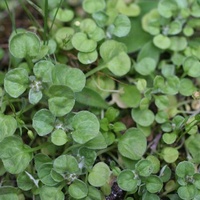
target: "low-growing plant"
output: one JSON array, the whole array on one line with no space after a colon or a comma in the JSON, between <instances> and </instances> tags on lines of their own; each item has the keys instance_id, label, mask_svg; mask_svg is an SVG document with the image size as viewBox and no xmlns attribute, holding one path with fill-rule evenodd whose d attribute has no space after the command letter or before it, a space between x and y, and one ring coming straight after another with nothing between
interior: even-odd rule
<instances>
[{"instance_id":1,"label":"low-growing plant","mask_svg":"<svg viewBox=\"0 0 200 200\"><path fill-rule=\"evenodd\" d=\"M81 199L86 200L112 200L116 199L135 200L157 200L161 199L178 200L200 199L199 144L200 100L199 82L200 72L199 22L200 14L200 0L167 0L153 1L143 0L139 1L127 0L86 0L66 1L58 0L50 1L46 0L30 1L19 0L19 5L14 1L4 0L4 4L0 4L2 10L7 9L13 24L13 31L9 38L8 43L9 62L6 69L2 70L0 74L0 102L1 106L0 119L0 172L1 178L0 199L24 200L22 199L47 200ZM20 6L32 21L33 27L29 28L15 27L12 11ZM42 25L37 21L29 10L30 5L42 17ZM8 53L0 48L0 60Z\"/></svg>"}]
</instances>

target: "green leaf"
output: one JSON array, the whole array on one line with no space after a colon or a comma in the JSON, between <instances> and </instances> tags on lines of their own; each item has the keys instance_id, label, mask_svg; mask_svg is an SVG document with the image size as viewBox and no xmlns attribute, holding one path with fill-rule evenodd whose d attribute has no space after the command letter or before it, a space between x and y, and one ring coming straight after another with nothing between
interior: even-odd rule
<instances>
[{"instance_id":1,"label":"green leaf","mask_svg":"<svg viewBox=\"0 0 200 200\"><path fill-rule=\"evenodd\" d=\"M74 16L74 12L72 10L59 8L57 11L57 8L53 10L52 15L53 16L57 15L56 16L56 19L62 22L68 22L72 20Z\"/></svg>"},{"instance_id":2,"label":"green leaf","mask_svg":"<svg viewBox=\"0 0 200 200\"><path fill-rule=\"evenodd\" d=\"M131 24L129 19L126 15L120 14L115 18L115 19L113 23L114 24L112 24L108 27L108 31L112 34L118 37L123 37L127 35L130 31L131 27Z\"/></svg>"},{"instance_id":3,"label":"green leaf","mask_svg":"<svg viewBox=\"0 0 200 200\"><path fill-rule=\"evenodd\" d=\"M74 129L74 131L72 131L72 139L78 143L83 144L94 138L98 135L100 127L99 121L98 120L96 116L88 111L80 111L73 117L72 126Z\"/></svg>"},{"instance_id":4,"label":"green leaf","mask_svg":"<svg viewBox=\"0 0 200 200\"><path fill-rule=\"evenodd\" d=\"M169 166L167 165L165 165L161 168L159 177L161 178L162 182L166 182L170 180L172 173L172 172Z\"/></svg>"},{"instance_id":5,"label":"green leaf","mask_svg":"<svg viewBox=\"0 0 200 200\"><path fill-rule=\"evenodd\" d=\"M14 134L17 128L17 122L14 117L13 117L9 115L5 115L1 114L0 117L0 143L5 137L12 136Z\"/></svg>"},{"instance_id":6,"label":"green leaf","mask_svg":"<svg viewBox=\"0 0 200 200\"><path fill-rule=\"evenodd\" d=\"M50 97L48 100L49 109L55 117L56 116L63 116L70 112L73 108L75 103L74 94L72 90L68 87L64 85L52 85L49 89L49 93Z\"/></svg>"},{"instance_id":7,"label":"green leaf","mask_svg":"<svg viewBox=\"0 0 200 200\"><path fill-rule=\"evenodd\" d=\"M110 61L110 60L116 56L121 52L125 52L126 51L126 47L123 43L115 41L116 40L107 40L103 42L100 47L100 54L103 60L106 62Z\"/></svg>"},{"instance_id":8,"label":"green leaf","mask_svg":"<svg viewBox=\"0 0 200 200\"><path fill-rule=\"evenodd\" d=\"M104 137L100 132L96 137L92 139L85 144L88 149L104 149L108 146L107 145L106 141Z\"/></svg>"},{"instance_id":9,"label":"green leaf","mask_svg":"<svg viewBox=\"0 0 200 200\"><path fill-rule=\"evenodd\" d=\"M146 138L140 130L135 128L130 128L125 132L119 140L118 145L118 149L120 153L121 154L125 157L134 160L138 160L142 157L146 150L147 144Z\"/></svg>"},{"instance_id":10,"label":"green leaf","mask_svg":"<svg viewBox=\"0 0 200 200\"><path fill-rule=\"evenodd\" d=\"M151 110L147 109L141 110L137 108L136 109L132 109L131 114L132 117L135 122L142 126L146 127L151 125L154 121L154 114Z\"/></svg>"},{"instance_id":11,"label":"green leaf","mask_svg":"<svg viewBox=\"0 0 200 200\"><path fill-rule=\"evenodd\" d=\"M123 92L119 93L119 96L118 96L121 102L122 101L124 105L131 108L135 108L138 107L139 104L141 100L141 95L139 91L136 87L137 86L131 85L124 85L120 84L119 86L119 90ZM134 96L132 95L133 93L134 95Z\"/></svg>"},{"instance_id":12,"label":"green leaf","mask_svg":"<svg viewBox=\"0 0 200 200\"><path fill-rule=\"evenodd\" d=\"M130 58L127 54L128 53L122 52L121 51L118 55L113 58L107 63L106 62L106 66L114 75L118 76L122 76L128 73L131 67L131 63Z\"/></svg>"},{"instance_id":13,"label":"green leaf","mask_svg":"<svg viewBox=\"0 0 200 200\"><path fill-rule=\"evenodd\" d=\"M51 139L52 143L58 146L61 146L65 144L66 142L67 144L68 139L67 135L65 131L60 129L56 129L58 130L53 131L51 135Z\"/></svg>"},{"instance_id":14,"label":"green leaf","mask_svg":"<svg viewBox=\"0 0 200 200\"><path fill-rule=\"evenodd\" d=\"M72 92L79 92L84 88L86 80L84 73L79 69L75 68L72 68L68 66L64 65L56 65L56 66L52 71L52 80L53 84L58 85L65 85L69 87L74 91Z\"/></svg>"},{"instance_id":15,"label":"green leaf","mask_svg":"<svg viewBox=\"0 0 200 200\"><path fill-rule=\"evenodd\" d=\"M100 95L103 99L107 98L110 94L115 88L115 84L114 80L109 77L105 75L100 75L102 76L97 75L93 75L93 76L87 79L87 81L86 86L91 89L93 90Z\"/></svg>"},{"instance_id":16,"label":"green leaf","mask_svg":"<svg viewBox=\"0 0 200 200\"><path fill-rule=\"evenodd\" d=\"M195 195L196 197L197 192L197 188L193 185L186 185L188 186L183 186L179 187L177 191L180 198L184 200L189 200L194 199Z\"/></svg>"},{"instance_id":17,"label":"green leaf","mask_svg":"<svg viewBox=\"0 0 200 200\"><path fill-rule=\"evenodd\" d=\"M159 59L160 53L160 49L159 49L156 47L155 46L152 41L148 42L141 48L141 49L138 54L137 58L137 62L139 62L143 59L146 58L150 58L155 59L153 60L157 63Z\"/></svg>"},{"instance_id":18,"label":"green leaf","mask_svg":"<svg viewBox=\"0 0 200 200\"><path fill-rule=\"evenodd\" d=\"M40 51L40 41L37 35L31 32L25 32L21 33L18 33L12 37L9 41L9 48L10 52L14 57L19 58L33 57L37 56Z\"/></svg>"},{"instance_id":19,"label":"green leaf","mask_svg":"<svg viewBox=\"0 0 200 200\"><path fill-rule=\"evenodd\" d=\"M54 128L55 118L49 110L45 109L40 109L42 110L37 111L33 117L33 124L32 122L33 127L36 131L39 134L37 135L43 136L49 134Z\"/></svg>"},{"instance_id":20,"label":"green leaf","mask_svg":"<svg viewBox=\"0 0 200 200\"><path fill-rule=\"evenodd\" d=\"M88 53L80 52L78 53L78 57L79 61L83 64L90 64L96 61L98 56L98 54L96 50L93 51Z\"/></svg>"},{"instance_id":21,"label":"green leaf","mask_svg":"<svg viewBox=\"0 0 200 200\"><path fill-rule=\"evenodd\" d=\"M173 16L175 13L178 7L176 1L172 0L161 0L160 2L159 0L158 6L158 10L161 16L166 17L164 18L169 18Z\"/></svg>"},{"instance_id":22,"label":"green leaf","mask_svg":"<svg viewBox=\"0 0 200 200\"><path fill-rule=\"evenodd\" d=\"M91 169L97 157L97 155L95 151L87 148L85 147L81 147L79 150L79 155L84 158L84 167Z\"/></svg>"},{"instance_id":23,"label":"green leaf","mask_svg":"<svg viewBox=\"0 0 200 200\"><path fill-rule=\"evenodd\" d=\"M17 188L9 186L1 186L0 191L0 199L3 200L19 200L19 195L18 197L19 192Z\"/></svg>"},{"instance_id":24,"label":"green leaf","mask_svg":"<svg viewBox=\"0 0 200 200\"><path fill-rule=\"evenodd\" d=\"M117 10L118 8L119 12L127 16L132 17L138 16L140 13L140 9L139 5L138 5L135 3L131 3L127 5L123 0L119 0L121 1L118 1L117 6Z\"/></svg>"},{"instance_id":25,"label":"green leaf","mask_svg":"<svg viewBox=\"0 0 200 200\"><path fill-rule=\"evenodd\" d=\"M124 170L121 172L120 173L118 177L117 178L117 182L120 188L125 191L132 192L136 190L137 189L138 181L139 180L135 179L135 175L134 174L131 170L127 169L125 170Z\"/></svg>"},{"instance_id":26,"label":"green leaf","mask_svg":"<svg viewBox=\"0 0 200 200\"><path fill-rule=\"evenodd\" d=\"M52 161L51 158L45 154L39 153L40 154L36 154L34 157L35 169L38 171L41 166L42 165L46 163L50 163L51 165Z\"/></svg>"},{"instance_id":27,"label":"green leaf","mask_svg":"<svg viewBox=\"0 0 200 200\"><path fill-rule=\"evenodd\" d=\"M75 94L75 97L76 101L84 105L86 105L94 107L106 109L108 106L108 105L104 99L102 99L102 97L95 91L87 87L85 87L82 91Z\"/></svg>"},{"instance_id":28,"label":"green leaf","mask_svg":"<svg viewBox=\"0 0 200 200\"><path fill-rule=\"evenodd\" d=\"M30 103L34 105L35 104L36 104L41 100L43 95L41 91L34 91L36 90L31 88L29 91L29 95L28 98Z\"/></svg>"},{"instance_id":29,"label":"green leaf","mask_svg":"<svg viewBox=\"0 0 200 200\"><path fill-rule=\"evenodd\" d=\"M35 185L33 181L29 175L27 174L29 173L23 172L19 174L17 178L17 185L21 190L26 191L27 191L33 188Z\"/></svg>"},{"instance_id":30,"label":"green leaf","mask_svg":"<svg viewBox=\"0 0 200 200\"><path fill-rule=\"evenodd\" d=\"M87 12L91 14L102 10L104 9L106 5L105 0L97 0L99 1L91 0L84 0L83 3L83 9Z\"/></svg>"},{"instance_id":31,"label":"green leaf","mask_svg":"<svg viewBox=\"0 0 200 200\"><path fill-rule=\"evenodd\" d=\"M152 161L146 160L140 160L140 162L139 160L135 166L135 169L137 173L141 176L146 177L150 176L150 175L153 171L153 166L151 162Z\"/></svg>"},{"instance_id":32,"label":"green leaf","mask_svg":"<svg viewBox=\"0 0 200 200\"><path fill-rule=\"evenodd\" d=\"M102 195L100 191L98 191L100 190L94 187L90 186L89 185L88 192L88 196L86 197L90 198L86 200L102 200Z\"/></svg>"},{"instance_id":33,"label":"green leaf","mask_svg":"<svg viewBox=\"0 0 200 200\"><path fill-rule=\"evenodd\" d=\"M147 191L149 191L151 193L155 193L160 192L163 186L163 183L159 177L154 175L150 175L152 176L147 177L145 181L146 183L146 187Z\"/></svg>"},{"instance_id":34,"label":"green leaf","mask_svg":"<svg viewBox=\"0 0 200 200\"><path fill-rule=\"evenodd\" d=\"M156 67L156 63L155 60L149 57L148 57L141 59L135 66L135 70L140 74L144 76L145 76L149 75L153 73Z\"/></svg>"},{"instance_id":35,"label":"green leaf","mask_svg":"<svg viewBox=\"0 0 200 200\"><path fill-rule=\"evenodd\" d=\"M99 187L103 186L107 181L108 183L109 179L111 173L109 167L103 162L97 162L99 163L95 164L90 173L89 172L88 180L91 185L95 187Z\"/></svg>"},{"instance_id":36,"label":"green leaf","mask_svg":"<svg viewBox=\"0 0 200 200\"><path fill-rule=\"evenodd\" d=\"M29 80L27 71L25 69L15 68L17 69L13 69L6 73L6 75L4 81L4 87L7 93L12 97L16 98L20 96L20 95L24 93L28 86Z\"/></svg>"},{"instance_id":37,"label":"green leaf","mask_svg":"<svg viewBox=\"0 0 200 200\"><path fill-rule=\"evenodd\" d=\"M176 141L177 137L176 133L164 133L162 137L163 141L167 144L172 144Z\"/></svg>"},{"instance_id":38,"label":"green leaf","mask_svg":"<svg viewBox=\"0 0 200 200\"><path fill-rule=\"evenodd\" d=\"M155 98L155 104L158 108L162 110L168 108L169 104L169 100L168 96L164 95L157 95L153 98Z\"/></svg>"},{"instance_id":39,"label":"green leaf","mask_svg":"<svg viewBox=\"0 0 200 200\"><path fill-rule=\"evenodd\" d=\"M52 163L45 163L43 164L38 168L37 173L40 180L44 185L49 186L54 186L58 184L58 182L53 179L51 175L51 172L53 167Z\"/></svg>"},{"instance_id":40,"label":"green leaf","mask_svg":"<svg viewBox=\"0 0 200 200\"><path fill-rule=\"evenodd\" d=\"M184 78L180 80L180 86L179 90L180 94L184 95L185 96L190 96L197 90L192 81L193 80L191 80L187 78Z\"/></svg>"},{"instance_id":41,"label":"green leaf","mask_svg":"<svg viewBox=\"0 0 200 200\"><path fill-rule=\"evenodd\" d=\"M156 156L152 155L149 155L145 158L149 161L150 161L153 167L153 169L152 173L158 173L160 170L160 161Z\"/></svg>"},{"instance_id":42,"label":"green leaf","mask_svg":"<svg viewBox=\"0 0 200 200\"><path fill-rule=\"evenodd\" d=\"M153 42L155 46L161 49L168 49L169 48L171 44L171 41L167 36L160 34L158 35L153 38Z\"/></svg>"},{"instance_id":43,"label":"green leaf","mask_svg":"<svg viewBox=\"0 0 200 200\"><path fill-rule=\"evenodd\" d=\"M51 200L64 200L65 198L63 192L59 189L61 188L55 187L42 186L39 190L39 195L41 199L42 200L48 200L46 199Z\"/></svg>"},{"instance_id":44,"label":"green leaf","mask_svg":"<svg viewBox=\"0 0 200 200\"><path fill-rule=\"evenodd\" d=\"M184 62L183 65L183 67L184 71L189 75L187 76L193 77L195 78L200 76L200 64L199 60L195 57L193 56L189 56L191 57L187 57Z\"/></svg>"},{"instance_id":45,"label":"green leaf","mask_svg":"<svg viewBox=\"0 0 200 200\"><path fill-rule=\"evenodd\" d=\"M53 165L53 167L55 171L62 174L66 173L70 174L73 173L77 173L79 170L78 162L77 162L76 158L70 155L62 155L58 157L54 160Z\"/></svg>"},{"instance_id":46,"label":"green leaf","mask_svg":"<svg viewBox=\"0 0 200 200\"><path fill-rule=\"evenodd\" d=\"M73 48L71 41L71 39L75 32L73 28L69 27L62 27L60 28L56 31L56 32L54 36L60 48L65 50L69 50Z\"/></svg>"},{"instance_id":47,"label":"green leaf","mask_svg":"<svg viewBox=\"0 0 200 200\"><path fill-rule=\"evenodd\" d=\"M87 196L88 192L88 189L86 184L82 181L78 179L76 179L69 187L68 189L70 196L76 199L81 199Z\"/></svg>"},{"instance_id":48,"label":"green leaf","mask_svg":"<svg viewBox=\"0 0 200 200\"><path fill-rule=\"evenodd\" d=\"M52 82L52 77L51 77L52 75L51 74L54 67L55 67L53 63L49 61L43 60L42 60L38 62L34 65L33 70L34 73L37 79L42 80L42 82Z\"/></svg>"},{"instance_id":49,"label":"green leaf","mask_svg":"<svg viewBox=\"0 0 200 200\"><path fill-rule=\"evenodd\" d=\"M185 50L188 44L187 39L184 37L171 37L170 39L171 43L169 49L175 52L181 51Z\"/></svg>"},{"instance_id":50,"label":"green leaf","mask_svg":"<svg viewBox=\"0 0 200 200\"><path fill-rule=\"evenodd\" d=\"M77 49L79 51L87 53L87 52L91 52L95 50L97 46L97 42L91 39L88 39L86 34L81 32L77 32L79 33L75 33L72 38L72 44L76 50Z\"/></svg>"},{"instance_id":51,"label":"green leaf","mask_svg":"<svg viewBox=\"0 0 200 200\"><path fill-rule=\"evenodd\" d=\"M178 164L176 168L176 175L179 177L184 178L188 176L193 176L195 173L195 168L194 164L188 161L183 161L179 163Z\"/></svg>"},{"instance_id":52,"label":"green leaf","mask_svg":"<svg viewBox=\"0 0 200 200\"><path fill-rule=\"evenodd\" d=\"M3 141L0 142L0 146L1 152L0 157L2 160L5 168L9 173L14 174L18 174L24 171L27 167L32 159L32 157L31 148L27 145L25 145L19 137L13 136L8 136L10 137L6 137Z\"/></svg>"},{"instance_id":53,"label":"green leaf","mask_svg":"<svg viewBox=\"0 0 200 200\"><path fill-rule=\"evenodd\" d=\"M163 147L162 153L163 159L168 163L172 163L176 161L178 159L179 155L179 154L178 150L172 147L165 147L164 149Z\"/></svg>"},{"instance_id":54,"label":"green leaf","mask_svg":"<svg viewBox=\"0 0 200 200\"><path fill-rule=\"evenodd\" d=\"M200 139L200 135L198 134L197 134L190 136L185 142L186 148L189 152L191 155L193 159L194 163L198 163L198 164L200 163L200 159L198 155L199 155L200 149L200 144L199 146Z\"/></svg>"},{"instance_id":55,"label":"green leaf","mask_svg":"<svg viewBox=\"0 0 200 200\"><path fill-rule=\"evenodd\" d=\"M82 32L84 32L88 34L94 32L97 27L96 23L91 18L87 18L83 20L82 20L80 24L80 28Z\"/></svg>"}]
</instances>

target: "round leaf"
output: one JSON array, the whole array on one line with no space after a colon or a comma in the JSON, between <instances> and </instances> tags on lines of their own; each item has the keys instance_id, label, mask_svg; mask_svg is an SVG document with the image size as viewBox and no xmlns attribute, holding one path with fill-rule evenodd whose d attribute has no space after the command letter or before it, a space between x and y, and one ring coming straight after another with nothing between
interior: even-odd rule
<instances>
[{"instance_id":1,"label":"round leaf","mask_svg":"<svg viewBox=\"0 0 200 200\"><path fill-rule=\"evenodd\" d=\"M28 56L29 57L33 57L37 56L40 51L40 41L38 37L34 33L30 32L25 32L23 33L19 33L15 35L10 39L9 44L9 48L10 52L14 57L19 58L24 58Z\"/></svg>"},{"instance_id":2,"label":"round leaf","mask_svg":"<svg viewBox=\"0 0 200 200\"><path fill-rule=\"evenodd\" d=\"M105 0L97 0L99 1L93 0L84 0L83 3L83 9L87 12L91 14L102 10L104 9L106 5Z\"/></svg>"},{"instance_id":3,"label":"round leaf","mask_svg":"<svg viewBox=\"0 0 200 200\"><path fill-rule=\"evenodd\" d=\"M34 89L30 89L29 92L29 97L28 95L29 101L31 104L37 104L41 99L43 95L41 91L35 91Z\"/></svg>"},{"instance_id":4,"label":"round leaf","mask_svg":"<svg viewBox=\"0 0 200 200\"><path fill-rule=\"evenodd\" d=\"M136 190L138 182L139 181L135 179L135 176L132 171L127 169L128 170L123 170L119 175L117 178L117 182L120 188L125 191L132 192Z\"/></svg>"},{"instance_id":5,"label":"round leaf","mask_svg":"<svg viewBox=\"0 0 200 200\"><path fill-rule=\"evenodd\" d=\"M77 173L79 170L79 168L77 160L73 156L69 155L62 155L58 157L54 160L53 167L55 171L62 174L62 173L66 173L70 174L73 173Z\"/></svg>"},{"instance_id":6,"label":"round leaf","mask_svg":"<svg viewBox=\"0 0 200 200\"><path fill-rule=\"evenodd\" d=\"M151 193L155 193L160 192L161 188L162 190L163 184L160 178L156 176L152 175L148 177L147 177L146 181L144 182L146 182L146 186L147 190Z\"/></svg>"},{"instance_id":7,"label":"round leaf","mask_svg":"<svg viewBox=\"0 0 200 200\"><path fill-rule=\"evenodd\" d=\"M199 77L200 75L200 64L199 60L195 57L189 56L191 57L187 57L184 62L183 64L183 68L184 70L188 75L188 76L192 77L196 78L194 77Z\"/></svg>"},{"instance_id":8,"label":"round leaf","mask_svg":"<svg viewBox=\"0 0 200 200\"><path fill-rule=\"evenodd\" d=\"M118 145L118 149L121 154L125 157L134 160L138 160L142 157L146 150L147 144L146 138L140 130L135 128L131 128L126 131L120 139Z\"/></svg>"},{"instance_id":9,"label":"round leaf","mask_svg":"<svg viewBox=\"0 0 200 200\"><path fill-rule=\"evenodd\" d=\"M29 81L28 76L28 74L26 70L25 69L15 68L17 69L13 69L6 73L6 75L4 81L4 87L6 91L10 96L15 98L19 97L22 93L24 93L28 86Z\"/></svg>"},{"instance_id":10,"label":"round leaf","mask_svg":"<svg viewBox=\"0 0 200 200\"><path fill-rule=\"evenodd\" d=\"M75 32L73 28L69 27L62 27L58 29L55 34L55 38L57 42L60 47L61 48L65 50L69 50L73 48L73 47L71 43L71 39L74 34L74 32Z\"/></svg>"},{"instance_id":11,"label":"round leaf","mask_svg":"<svg viewBox=\"0 0 200 200\"><path fill-rule=\"evenodd\" d=\"M81 32L77 33L75 33L72 39L72 44L76 50L77 49L79 51L87 53L87 52L91 52L95 50L97 46L97 42L91 39L88 39L86 34Z\"/></svg>"},{"instance_id":12,"label":"round leaf","mask_svg":"<svg viewBox=\"0 0 200 200\"><path fill-rule=\"evenodd\" d=\"M64 85L52 85L49 89L50 98L48 100L49 109L55 117L56 116L63 116L70 112L73 108L75 103L74 94L72 90L68 87Z\"/></svg>"},{"instance_id":13,"label":"round leaf","mask_svg":"<svg viewBox=\"0 0 200 200\"><path fill-rule=\"evenodd\" d=\"M51 73L52 75L52 69L55 67L53 63L49 61L43 60L38 62L34 65L33 70L33 71L37 79L41 79L43 83L44 82L51 82L52 80Z\"/></svg>"},{"instance_id":14,"label":"round leaf","mask_svg":"<svg viewBox=\"0 0 200 200\"><path fill-rule=\"evenodd\" d=\"M197 192L197 188L193 185L186 185L188 186L183 186L179 187L177 191L180 198L184 200L190 200L194 199L195 195L196 197Z\"/></svg>"},{"instance_id":15,"label":"round leaf","mask_svg":"<svg viewBox=\"0 0 200 200\"><path fill-rule=\"evenodd\" d=\"M154 121L154 117L155 119L153 112L151 110L147 109L142 110L138 109L132 109L132 110L131 114L134 121L140 125L145 127L150 126Z\"/></svg>"},{"instance_id":16,"label":"round leaf","mask_svg":"<svg viewBox=\"0 0 200 200\"><path fill-rule=\"evenodd\" d=\"M57 65L52 71L52 80L53 84L58 85L65 85L69 87L75 92L79 92L84 88L86 80L84 73L79 69L75 68L72 68L65 65Z\"/></svg>"},{"instance_id":17,"label":"round leaf","mask_svg":"<svg viewBox=\"0 0 200 200\"><path fill-rule=\"evenodd\" d=\"M95 187L100 187L107 183L109 180L109 178L111 173L109 167L103 162L98 162L98 163L93 166L95 167L93 167L91 172L89 173L88 180L91 185Z\"/></svg>"},{"instance_id":18,"label":"round leaf","mask_svg":"<svg viewBox=\"0 0 200 200\"><path fill-rule=\"evenodd\" d=\"M165 147L162 151L162 155L164 160L168 163L172 163L176 161L178 159L179 155L179 154L178 150L172 147Z\"/></svg>"},{"instance_id":19,"label":"round leaf","mask_svg":"<svg viewBox=\"0 0 200 200\"><path fill-rule=\"evenodd\" d=\"M70 185L68 190L71 197L75 198L76 199L81 199L87 196L88 192L88 189L85 183L82 181L78 179L76 180Z\"/></svg>"},{"instance_id":20,"label":"round leaf","mask_svg":"<svg viewBox=\"0 0 200 200\"><path fill-rule=\"evenodd\" d=\"M131 63L130 58L125 52L120 52L118 55L113 58L107 63L106 64L106 65L111 72L115 75L118 76L122 76L128 73L131 67Z\"/></svg>"},{"instance_id":21,"label":"round leaf","mask_svg":"<svg viewBox=\"0 0 200 200\"><path fill-rule=\"evenodd\" d=\"M6 137L1 143L0 141L0 146L1 152L0 157L2 160L5 168L9 173L14 174L18 174L24 171L27 167L32 158L31 148L23 143L21 139L19 137L13 136L8 136L10 137Z\"/></svg>"},{"instance_id":22,"label":"round leaf","mask_svg":"<svg viewBox=\"0 0 200 200\"><path fill-rule=\"evenodd\" d=\"M56 14L56 19L62 22L68 22L72 20L74 16L74 12L72 10L59 8L57 11L57 7L55 10L54 9L52 15L55 16Z\"/></svg>"},{"instance_id":23,"label":"round leaf","mask_svg":"<svg viewBox=\"0 0 200 200\"><path fill-rule=\"evenodd\" d=\"M39 134L37 135L43 136L49 134L54 128L55 118L49 110L45 109L40 109L42 110L37 111L33 117L33 127L36 131Z\"/></svg>"},{"instance_id":24,"label":"round leaf","mask_svg":"<svg viewBox=\"0 0 200 200\"><path fill-rule=\"evenodd\" d=\"M17 121L12 116L6 115L0 115L0 143L5 137L12 136L14 134L17 128Z\"/></svg>"},{"instance_id":25,"label":"round leaf","mask_svg":"<svg viewBox=\"0 0 200 200\"><path fill-rule=\"evenodd\" d=\"M140 176L146 177L150 176L150 175L153 171L153 166L151 162L152 161L146 160L141 160L136 164L135 168L137 172Z\"/></svg>"},{"instance_id":26,"label":"round leaf","mask_svg":"<svg viewBox=\"0 0 200 200\"><path fill-rule=\"evenodd\" d=\"M138 62L135 66L135 70L139 73L144 76L149 75L153 72L154 72L154 71L156 67L156 63L154 59L147 57L145 58L144 58Z\"/></svg>"},{"instance_id":27,"label":"round leaf","mask_svg":"<svg viewBox=\"0 0 200 200\"><path fill-rule=\"evenodd\" d=\"M155 46L161 49L166 49L170 47L171 43L170 39L168 37L161 34L158 35L153 38L153 42Z\"/></svg>"},{"instance_id":28,"label":"round leaf","mask_svg":"<svg viewBox=\"0 0 200 200\"><path fill-rule=\"evenodd\" d=\"M72 123L74 130L72 133L72 139L78 143L83 144L94 138L98 135L100 126L99 122L97 118L94 114L87 111L81 111L74 116Z\"/></svg>"},{"instance_id":29,"label":"round leaf","mask_svg":"<svg viewBox=\"0 0 200 200\"><path fill-rule=\"evenodd\" d=\"M56 200L54 199L59 200L64 200L65 198L64 194L63 193L60 189L61 188L55 187L42 186L39 190L39 193L41 200Z\"/></svg>"},{"instance_id":30,"label":"round leaf","mask_svg":"<svg viewBox=\"0 0 200 200\"><path fill-rule=\"evenodd\" d=\"M110 26L108 29L109 30L111 34L113 34L118 37L123 37L127 35L130 31L131 27L131 24L129 18L125 15L119 14L121 15L118 15L115 19L114 23L111 25Z\"/></svg>"},{"instance_id":31,"label":"round leaf","mask_svg":"<svg viewBox=\"0 0 200 200\"><path fill-rule=\"evenodd\" d=\"M58 146L65 145L63 144L67 143L68 140L67 135L68 134L64 133L66 132L60 129L58 129L54 131L53 132L51 135L51 139L52 143Z\"/></svg>"},{"instance_id":32,"label":"round leaf","mask_svg":"<svg viewBox=\"0 0 200 200\"><path fill-rule=\"evenodd\" d=\"M176 1L172 0L163 0L159 1L158 7L158 11L160 14L161 15L166 18L168 18L172 17L175 12L176 11L178 7Z\"/></svg>"},{"instance_id":33,"label":"round leaf","mask_svg":"<svg viewBox=\"0 0 200 200\"><path fill-rule=\"evenodd\" d=\"M185 78L184 78L180 80L180 86L179 90L180 94L184 95L185 96L191 96L196 90L196 88L193 83L192 80Z\"/></svg>"},{"instance_id":34,"label":"round leaf","mask_svg":"<svg viewBox=\"0 0 200 200\"><path fill-rule=\"evenodd\" d=\"M136 87L137 86L131 85L120 85L120 86L119 90L123 90L121 91L123 92L119 93L119 98L127 107L134 108L138 106L141 100L141 95L139 91ZM134 95L134 96L132 95L133 93Z\"/></svg>"},{"instance_id":35,"label":"round leaf","mask_svg":"<svg viewBox=\"0 0 200 200\"><path fill-rule=\"evenodd\" d=\"M33 188L34 187L34 183L31 179L27 174L28 173L22 172L24 173L19 174L17 178L17 183L18 187L24 191L27 191Z\"/></svg>"},{"instance_id":36,"label":"round leaf","mask_svg":"<svg viewBox=\"0 0 200 200\"><path fill-rule=\"evenodd\" d=\"M80 52L78 53L78 57L79 61L83 64L90 64L96 61L96 60L98 56L98 54L96 50L95 51L87 53Z\"/></svg>"},{"instance_id":37,"label":"round leaf","mask_svg":"<svg viewBox=\"0 0 200 200\"><path fill-rule=\"evenodd\" d=\"M193 176L195 172L195 168L194 164L188 161L183 161L179 163L176 168L176 175L182 178L189 176Z\"/></svg>"}]
</instances>

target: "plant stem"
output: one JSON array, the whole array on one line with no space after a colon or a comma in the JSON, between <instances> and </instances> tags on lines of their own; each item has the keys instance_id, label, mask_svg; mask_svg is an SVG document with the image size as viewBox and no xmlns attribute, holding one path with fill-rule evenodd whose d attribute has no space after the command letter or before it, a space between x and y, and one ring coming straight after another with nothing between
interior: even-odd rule
<instances>
[{"instance_id":1,"label":"plant stem","mask_svg":"<svg viewBox=\"0 0 200 200\"><path fill-rule=\"evenodd\" d=\"M17 34L16 30L16 26L14 18L14 13L11 12L8 5L7 0L4 0L4 1L6 5L6 7L8 11L11 21L12 25L12 30L14 30Z\"/></svg>"},{"instance_id":2,"label":"plant stem","mask_svg":"<svg viewBox=\"0 0 200 200\"><path fill-rule=\"evenodd\" d=\"M49 31L50 33L52 29L56 18L56 16L60 7L61 7L63 0L60 0L59 6L58 6L55 14L50 27Z\"/></svg>"},{"instance_id":3,"label":"plant stem","mask_svg":"<svg viewBox=\"0 0 200 200\"><path fill-rule=\"evenodd\" d=\"M34 152L39 150L47 146L49 143L45 143L36 147L30 148L32 149L27 152Z\"/></svg>"},{"instance_id":4,"label":"plant stem","mask_svg":"<svg viewBox=\"0 0 200 200\"><path fill-rule=\"evenodd\" d=\"M44 13L44 45L47 41L48 44L48 0L45 0Z\"/></svg>"},{"instance_id":5,"label":"plant stem","mask_svg":"<svg viewBox=\"0 0 200 200\"><path fill-rule=\"evenodd\" d=\"M86 78L99 71L107 67L106 66L104 63L104 65L100 65L95 68L91 70L85 74Z\"/></svg>"}]
</instances>

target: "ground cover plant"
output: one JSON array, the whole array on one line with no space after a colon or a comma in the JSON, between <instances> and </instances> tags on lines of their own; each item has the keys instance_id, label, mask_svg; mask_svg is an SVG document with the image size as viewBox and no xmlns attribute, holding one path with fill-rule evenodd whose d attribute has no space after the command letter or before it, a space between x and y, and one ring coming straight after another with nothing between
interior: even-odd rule
<instances>
[{"instance_id":1,"label":"ground cover plant","mask_svg":"<svg viewBox=\"0 0 200 200\"><path fill-rule=\"evenodd\" d=\"M41 200L62 200L66 199L97 200L160 200L200 200L200 174L199 170L200 158L200 136L199 132L200 110L200 5L200 0L84 0L35 0L2 0L0 4L0 20L11 22L9 27L2 23L4 33L0 32L1 43L0 50L1 71L0 76L0 103L1 107L0 118L0 200L22 200L26 199ZM21 13L22 19L17 17L16 12ZM5 33L9 38L3 40Z\"/></svg>"}]
</instances>

